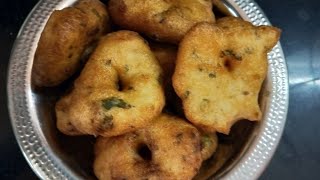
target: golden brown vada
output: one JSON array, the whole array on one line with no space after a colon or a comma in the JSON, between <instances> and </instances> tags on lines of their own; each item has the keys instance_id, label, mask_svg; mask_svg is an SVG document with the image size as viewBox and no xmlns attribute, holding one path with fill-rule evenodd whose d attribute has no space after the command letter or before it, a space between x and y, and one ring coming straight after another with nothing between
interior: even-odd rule
<instances>
[{"instance_id":1,"label":"golden brown vada","mask_svg":"<svg viewBox=\"0 0 320 180\"><path fill-rule=\"evenodd\" d=\"M95 149L94 172L97 177L102 180L115 179L130 179L134 180L147 179L159 179L191 180L196 174L201 166L202 160L200 148L200 136L198 130L190 124L181 119L168 115L162 114L152 122L152 124L144 129L139 130L133 133L126 134L121 136L107 138L99 137L96 142Z\"/></svg>"},{"instance_id":2,"label":"golden brown vada","mask_svg":"<svg viewBox=\"0 0 320 180\"><path fill-rule=\"evenodd\" d=\"M57 124L60 131L68 135L74 135L68 133L69 131L61 128L66 126L59 126L60 121L65 122L70 122L76 130L83 134L98 135L109 137L131 132L147 126L154 118L160 114L164 105L164 94L161 83L159 79L161 75L161 68L146 42L137 33L129 31L117 31L109 34L102 38L81 73L81 74L74 84L74 88L70 94L62 98L57 102L56 107Z\"/></svg>"},{"instance_id":3,"label":"golden brown vada","mask_svg":"<svg viewBox=\"0 0 320 180\"><path fill-rule=\"evenodd\" d=\"M173 43L177 44L191 27L200 22L215 22L215 17L212 11L212 1L196 0L110 0L108 4L108 10L113 21L118 25L127 29L143 33L156 40Z\"/></svg>"},{"instance_id":4,"label":"golden brown vada","mask_svg":"<svg viewBox=\"0 0 320 180\"><path fill-rule=\"evenodd\" d=\"M250 23L240 19L232 17L227 17L218 20L216 25L208 23L201 23L192 28L186 35L180 44L176 64L175 72L173 76L173 85L176 92L183 102L183 106L186 118L198 127L208 132L220 132L228 135L231 126L237 121L241 119L247 119L253 121L257 121L261 119L261 113L258 102L258 96L262 84L266 76L268 67L267 54L278 41L281 31L277 28L269 26L254 26Z\"/></svg>"},{"instance_id":5,"label":"golden brown vada","mask_svg":"<svg viewBox=\"0 0 320 180\"><path fill-rule=\"evenodd\" d=\"M68 7L64 9L54 11L50 17L41 35L35 55L32 74L32 80L35 85L39 87L46 86L56 86L74 74L80 65L80 59L86 48L99 38L103 34L109 30L109 17L105 5L98 0L81 0L73 7Z\"/></svg>"}]
</instances>

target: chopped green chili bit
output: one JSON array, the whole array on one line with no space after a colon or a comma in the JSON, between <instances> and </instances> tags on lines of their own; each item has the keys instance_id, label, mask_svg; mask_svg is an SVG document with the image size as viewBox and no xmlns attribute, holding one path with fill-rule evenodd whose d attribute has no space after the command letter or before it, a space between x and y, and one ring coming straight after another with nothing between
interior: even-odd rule
<instances>
[{"instance_id":1,"label":"chopped green chili bit","mask_svg":"<svg viewBox=\"0 0 320 180\"><path fill-rule=\"evenodd\" d=\"M109 66L110 66L112 62L109 58L106 62L106 65Z\"/></svg>"},{"instance_id":2,"label":"chopped green chili bit","mask_svg":"<svg viewBox=\"0 0 320 180\"><path fill-rule=\"evenodd\" d=\"M221 53L220 57L226 57L224 56L230 57L236 60L241 61L242 60L242 56L238 54L237 54L232 50L230 49L226 49L228 50L221 51Z\"/></svg>"},{"instance_id":3,"label":"chopped green chili bit","mask_svg":"<svg viewBox=\"0 0 320 180\"><path fill-rule=\"evenodd\" d=\"M203 101L209 103L210 102L209 99L204 98Z\"/></svg>"},{"instance_id":4,"label":"chopped green chili bit","mask_svg":"<svg viewBox=\"0 0 320 180\"><path fill-rule=\"evenodd\" d=\"M128 72L129 70L129 66L126 64L124 68L125 68L125 72Z\"/></svg>"},{"instance_id":5,"label":"chopped green chili bit","mask_svg":"<svg viewBox=\"0 0 320 180\"><path fill-rule=\"evenodd\" d=\"M116 107L126 109L128 109L132 107L131 105L127 103L122 99L120 99L116 97L112 97L102 100L102 104L103 106L106 110L110 110L111 108Z\"/></svg>"},{"instance_id":6,"label":"chopped green chili bit","mask_svg":"<svg viewBox=\"0 0 320 180\"><path fill-rule=\"evenodd\" d=\"M204 135L203 137L202 135L201 142L201 149L203 149L203 148L211 146L212 142L212 141L208 135Z\"/></svg>"},{"instance_id":7,"label":"chopped green chili bit","mask_svg":"<svg viewBox=\"0 0 320 180\"><path fill-rule=\"evenodd\" d=\"M111 115L106 115L103 119L101 127L103 128L101 129L111 129L113 126L113 116Z\"/></svg>"},{"instance_id":8,"label":"chopped green chili bit","mask_svg":"<svg viewBox=\"0 0 320 180\"><path fill-rule=\"evenodd\" d=\"M209 77L212 78L216 78L216 74L214 73L209 73Z\"/></svg>"},{"instance_id":9,"label":"chopped green chili bit","mask_svg":"<svg viewBox=\"0 0 320 180\"><path fill-rule=\"evenodd\" d=\"M186 92L185 90L184 97L184 98L188 98L188 96L189 96L191 92L188 90Z\"/></svg>"}]
</instances>

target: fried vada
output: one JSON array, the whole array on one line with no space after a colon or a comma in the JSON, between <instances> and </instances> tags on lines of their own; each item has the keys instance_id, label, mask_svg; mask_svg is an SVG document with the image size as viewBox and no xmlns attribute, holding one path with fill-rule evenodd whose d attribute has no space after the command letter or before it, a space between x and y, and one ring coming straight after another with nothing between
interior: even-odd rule
<instances>
[{"instance_id":1,"label":"fried vada","mask_svg":"<svg viewBox=\"0 0 320 180\"><path fill-rule=\"evenodd\" d=\"M212 1L196 0L125 0L110 0L108 4L108 10L113 21L118 25L124 28L142 33L158 41L173 43L178 44L185 34L191 27L200 22L215 22L215 17L212 11Z\"/></svg>"},{"instance_id":2,"label":"fried vada","mask_svg":"<svg viewBox=\"0 0 320 180\"><path fill-rule=\"evenodd\" d=\"M192 28L186 35L180 44L177 58L175 71L173 77L173 85L176 92L183 102L183 106L186 118L198 127L208 132L218 132L228 134L232 125L237 121L243 119L254 121L260 120L262 115L258 102L258 96L263 82L266 77L268 68L267 53L277 44L281 31L277 28L269 26L254 26L249 22L233 17L227 17L218 20L217 24L201 23Z\"/></svg>"},{"instance_id":3,"label":"fried vada","mask_svg":"<svg viewBox=\"0 0 320 180\"><path fill-rule=\"evenodd\" d=\"M162 114L152 122L152 124L144 129L141 129L135 132L115 137L107 138L99 137L95 145L95 149L94 172L98 179L102 180L117 179L129 179L133 180L148 179L160 179L191 180L196 174L200 168L202 161L200 149L200 135L198 131L195 127L181 119L168 115Z\"/></svg>"},{"instance_id":4,"label":"fried vada","mask_svg":"<svg viewBox=\"0 0 320 180\"><path fill-rule=\"evenodd\" d=\"M134 131L138 129L146 127L154 118L160 114L165 103L164 94L160 80L162 71L160 66L145 40L136 33L129 31L117 31L109 34L102 38L82 71L80 77L74 82L74 87L71 93L62 98L57 102L56 107L57 126L60 131L68 135L74 135L67 129L63 129L64 126L58 126L70 122L75 129L82 134L99 135L107 137L116 136Z\"/></svg>"},{"instance_id":5,"label":"fried vada","mask_svg":"<svg viewBox=\"0 0 320 180\"><path fill-rule=\"evenodd\" d=\"M58 85L67 79L76 72L80 65L81 56L84 54L85 50L103 34L109 31L109 17L105 5L98 0L81 0L73 7L68 7L61 10L57 10L52 13L41 35L35 54L32 73L32 81L35 86L40 87L49 87Z\"/></svg>"}]
</instances>

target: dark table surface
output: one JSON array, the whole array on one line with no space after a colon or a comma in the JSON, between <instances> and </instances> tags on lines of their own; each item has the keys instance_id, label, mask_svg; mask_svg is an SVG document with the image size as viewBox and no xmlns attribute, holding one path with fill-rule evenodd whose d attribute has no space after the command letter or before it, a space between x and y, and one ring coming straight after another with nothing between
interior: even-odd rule
<instances>
[{"instance_id":1,"label":"dark table surface","mask_svg":"<svg viewBox=\"0 0 320 180\"><path fill-rule=\"evenodd\" d=\"M320 179L320 68L320 0L255 0L267 15L270 21L276 26L280 27L283 31L281 41L288 65L290 90L290 101L287 122L282 139L274 156L268 167L260 178L263 179ZM37 2L37 0L3 0L0 5L0 119L0 179L38 179L32 171L21 153L14 137L8 115L6 86L7 76L7 67L11 49L16 36L24 20L30 11Z\"/></svg>"}]
</instances>

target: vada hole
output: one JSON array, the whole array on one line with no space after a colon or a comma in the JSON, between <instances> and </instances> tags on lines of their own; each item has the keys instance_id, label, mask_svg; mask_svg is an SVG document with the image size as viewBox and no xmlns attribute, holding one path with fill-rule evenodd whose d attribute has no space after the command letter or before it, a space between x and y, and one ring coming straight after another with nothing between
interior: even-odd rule
<instances>
[{"instance_id":1,"label":"vada hole","mask_svg":"<svg viewBox=\"0 0 320 180\"><path fill-rule=\"evenodd\" d=\"M123 91L124 90L124 86L123 83L119 77L117 84L116 84L118 91Z\"/></svg>"},{"instance_id":2,"label":"vada hole","mask_svg":"<svg viewBox=\"0 0 320 180\"><path fill-rule=\"evenodd\" d=\"M152 159L152 153L148 146L146 144L142 144L138 146L137 152L140 157L146 161L151 161Z\"/></svg>"},{"instance_id":3,"label":"vada hole","mask_svg":"<svg viewBox=\"0 0 320 180\"><path fill-rule=\"evenodd\" d=\"M224 62L224 66L228 71L232 71L231 70L232 66L231 68L231 63L227 58Z\"/></svg>"}]
</instances>

